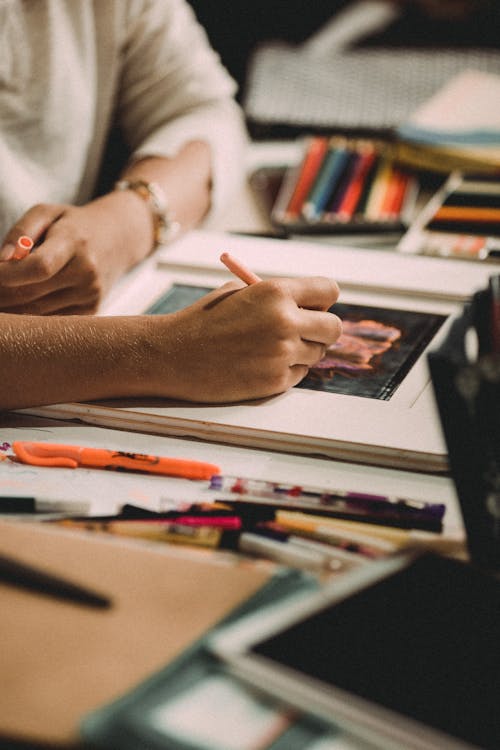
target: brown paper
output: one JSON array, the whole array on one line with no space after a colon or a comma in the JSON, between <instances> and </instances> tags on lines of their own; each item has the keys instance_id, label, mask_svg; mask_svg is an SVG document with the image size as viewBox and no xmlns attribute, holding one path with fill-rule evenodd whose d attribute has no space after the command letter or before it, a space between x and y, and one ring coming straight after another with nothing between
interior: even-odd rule
<instances>
[{"instance_id":1,"label":"brown paper","mask_svg":"<svg viewBox=\"0 0 500 750\"><path fill-rule=\"evenodd\" d=\"M0 584L0 736L63 747L77 744L79 722L84 715L115 699L164 666L268 581L273 569L240 562L223 562L209 554L194 554L160 544L154 546L108 538L104 535L69 531L39 524L0 521L0 553L34 564L112 597L113 605L108 609L99 609Z\"/></svg>"}]
</instances>

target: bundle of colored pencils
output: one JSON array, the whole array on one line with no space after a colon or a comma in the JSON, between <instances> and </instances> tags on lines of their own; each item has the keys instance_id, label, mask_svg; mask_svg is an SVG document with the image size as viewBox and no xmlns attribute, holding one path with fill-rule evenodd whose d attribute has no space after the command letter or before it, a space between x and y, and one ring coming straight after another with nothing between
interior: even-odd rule
<instances>
[{"instance_id":1,"label":"bundle of colored pencils","mask_svg":"<svg viewBox=\"0 0 500 750\"><path fill-rule=\"evenodd\" d=\"M314 136L306 140L304 155L300 163L287 171L272 213L273 221L290 229L330 231L388 230L403 229L406 224L405 217L414 205L418 187L416 177L409 170L399 166L391 157L390 147L385 144L365 139L351 139L341 136Z\"/></svg>"}]
</instances>

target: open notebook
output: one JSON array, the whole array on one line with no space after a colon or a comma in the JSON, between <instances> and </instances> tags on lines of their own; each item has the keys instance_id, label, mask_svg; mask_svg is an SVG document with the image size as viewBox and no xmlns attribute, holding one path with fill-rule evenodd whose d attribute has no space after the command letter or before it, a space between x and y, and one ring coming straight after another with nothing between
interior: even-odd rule
<instances>
[{"instance_id":1,"label":"open notebook","mask_svg":"<svg viewBox=\"0 0 500 750\"><path fill-rule=\"evenodd\" d=\"M142 432L189 437L230 444L425 471L442 471L447 469L446 453L426 361L426 352L438 345L445 335L452 316L462 308L456 302L440 299L438 286L454 290L454 296L465 298L484 282L487 271L462 264L462 274L441 276L435 271L438 258L397 257L411 268L419 261L420 275L406 276L414 292L403 294L400 288L403 274L396 278L383 261L397 256L383 251L371 251L372 274L359 260L360 287L355 289L354 274L359 250L338 251L312 243L246 238L207 232L194 232L155 258L151 258L118 283L101 312L105 314L156 313L174 311L227 280L230 273L216 260L223 249L230 249L261 275L271 275L274 262L276 275L283 275L284 255L289 255L288 274L300 275L306 267L311 274L329 272L341 280L340 306L337 310L362 349L372 328L385 337L385 351L371 360L367 379L347 353L343 362L327 362L312 370L301 386L271 398L246 402L217 405L145 399L87 403L67 403L24 410L29 413ZM193 255L203 259L204 267L194 267ZM178 256L183 251L188 267L182 268ZM342 278L352 277L343 290Z\"/></svg>"}]
</instances>

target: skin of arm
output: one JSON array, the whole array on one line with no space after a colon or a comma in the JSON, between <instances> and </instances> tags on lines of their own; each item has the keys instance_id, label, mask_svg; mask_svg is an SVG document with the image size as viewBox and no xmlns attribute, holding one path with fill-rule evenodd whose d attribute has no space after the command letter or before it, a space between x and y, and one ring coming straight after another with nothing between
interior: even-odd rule
<instances>
[{"instance_id":1,"label":"skin of arm","mask_svg":"<svg viewBox=\"0 0 500 750\"><path fill-rule=\"evenodd\" d=\"M0 260L9 261L0 263L0 310L13 313L50 314L90 314L96 311L103 297L116 279L149 254L153 246L153 215L147 203L134 191L113 191L81 207L49 204L33 206L11 229L0 252ZM153 157L141 159L124 171L123 178L131 180L140 179L159 184L169 197L170 210L185 231L203 219L210 205L211 167L209 146L202 142L190 142L183 147L175 158ZM19 261L10 260L17 240L22 235L28 235L39 245L33 253Z\"/></svg>"},{"instance_id":2,"label":"skin of arm","mask_svg":"<svg viewBox=\"0 0 500 750\"><path fill-rule=\"evenodd\" d=\"M237 282L229 282L185 309L168 315L152 316L47 316L0 314L0 360L2 364L2 384L0 408L6 410L45 404L119 397L161 397L210 403L218 403L266 397L285 391L299 382L341 333L341 321L327 310L338 298L338 287L334 281L323 277L274 279L243 287Z\"/></svg>"}]
</instances>

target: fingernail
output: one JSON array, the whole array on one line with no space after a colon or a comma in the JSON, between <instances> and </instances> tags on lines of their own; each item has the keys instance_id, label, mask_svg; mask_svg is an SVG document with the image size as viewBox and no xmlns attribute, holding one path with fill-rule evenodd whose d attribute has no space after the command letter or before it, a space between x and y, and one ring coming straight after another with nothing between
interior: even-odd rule
<instances>
[{"instance_id":1,"label":"fingernail","mask_svg":"<svg viewBox=\"0 0 500 750\"><path fill-rule=\"evenodd\" d=\"M14 256L16 249L14 245L10 243L4 245L0 250L0 261L6 261L11 260Z\"/></svg>"}]
</instances>

